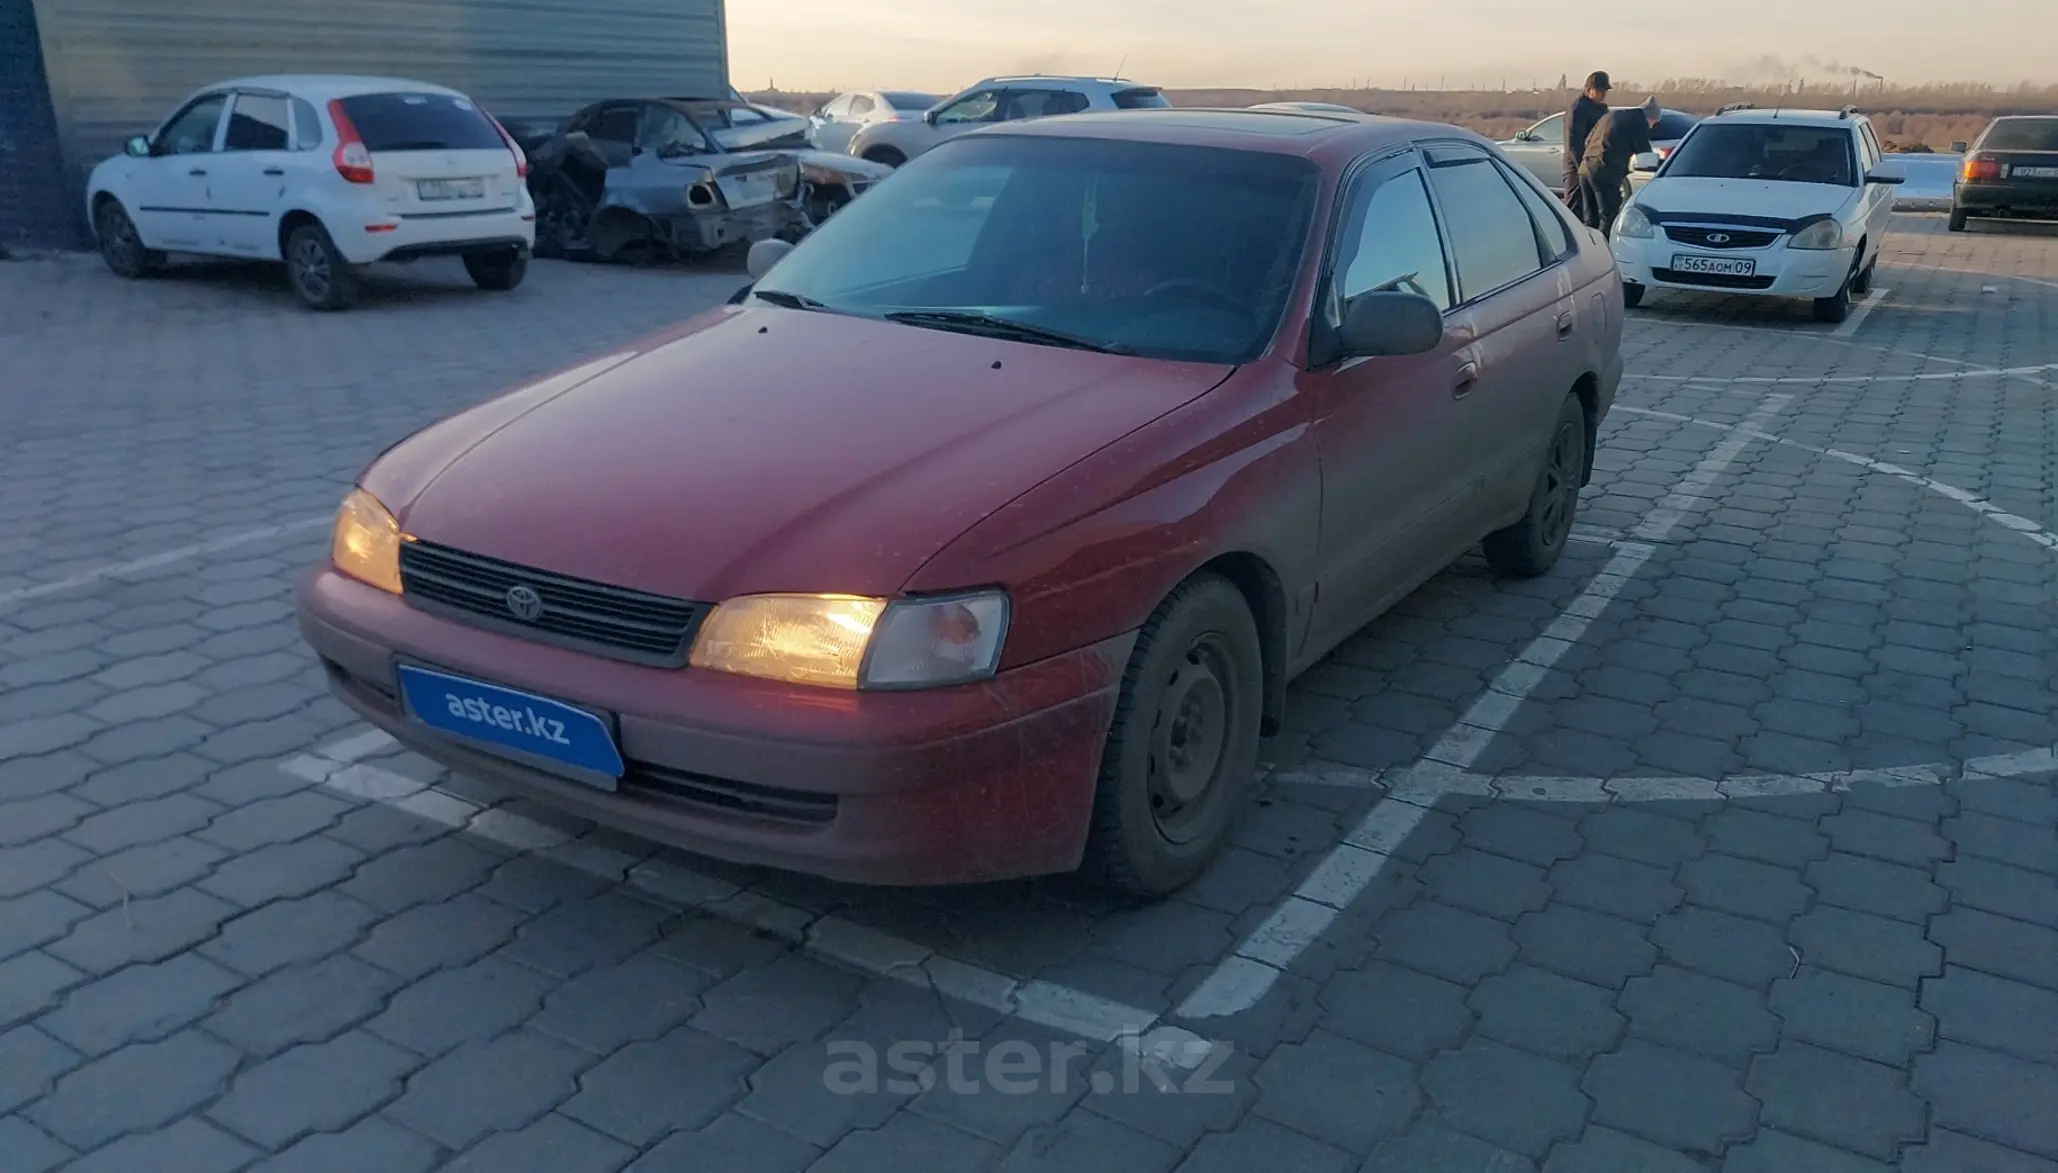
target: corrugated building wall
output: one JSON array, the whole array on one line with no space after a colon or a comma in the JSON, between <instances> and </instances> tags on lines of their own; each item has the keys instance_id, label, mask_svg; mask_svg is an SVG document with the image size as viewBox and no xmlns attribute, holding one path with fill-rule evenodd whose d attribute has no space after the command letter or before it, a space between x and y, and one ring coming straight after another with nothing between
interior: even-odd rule
<instances>
[{"instance_id":1,"label":"corrugated building wall","mask_svg":"<svg viewBox=\"0 0 2058 1173\"><path fill-rule=\"evenodd\" d=\"M50 247L71 243L76 217L65 185L51 180L63 173L40 50L33 0L0 0L0 250Z\"/></svg>"},{"instance_id":2,"label":"corrugated building wall","mask_svg":"<svg viewBox=\"0 0 2058 1173\"><path fill-rule=\"evenodd\" d=\"M191 90L230 77L272 73L389 74L464 90L495 113L514 118L560 117L598 98L628 94L721 93L728 84L723 0L34 0L57 136L66 167L66 199L82 189L85 173L132 135L149 131Z\"/></svg>"}]
</instances>

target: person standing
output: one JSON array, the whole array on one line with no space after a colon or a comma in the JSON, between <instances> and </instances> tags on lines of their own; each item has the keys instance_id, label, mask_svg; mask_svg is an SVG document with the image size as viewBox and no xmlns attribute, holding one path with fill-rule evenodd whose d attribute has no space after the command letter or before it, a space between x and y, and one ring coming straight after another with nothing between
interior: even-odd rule
<instances>
[{"instance_id":1,"label":"person standing","mask_svg":"<svg viewBox=\"0 0 2058 1173\"><path fill-rule=\"evenodd\" d=\"M1579 173L1586 225L1609 233L1622 204L1630 170L1636 156L1653 151L1651 133L1663 113L1655 95L1638 107L1609 110L1595 127L1588 138Z\"/></svg>"},{"instance_id":2,"label":"person standing","mask_svg":"<svg viewBox=\"0 0 2058 1173\"><path fill-rule=\"evenodd\" d=\"M1579 172L1591 131L1608 112L1607 97L1611 87L1611 79L1605 71L1595 71L1588 76L1582 92L1569 109L1566 116L1562 166L1564 202L1584 220L1583 203Z\"/></svg>"}]
</instances>

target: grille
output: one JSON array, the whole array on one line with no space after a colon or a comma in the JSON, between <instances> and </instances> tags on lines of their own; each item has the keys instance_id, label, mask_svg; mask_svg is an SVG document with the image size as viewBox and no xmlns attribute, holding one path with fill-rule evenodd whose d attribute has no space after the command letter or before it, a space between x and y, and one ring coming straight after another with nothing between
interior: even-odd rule
<instances>
[{"instance_id":1,"label":"grille","mask_svg":"<svg viewBox=\"0 0 2058 1173\"><path fill-rule=\"evenodd\" d=\"M1666 269L1654 269L1653 274L1658 280L1673 284L1732 289L1759 290L1770 288L1775 278L1764 276L1737 276L1733 275L1683 272Z\"/></svg>"},{"instance_id":2,"label":"grille","mask_svg":"<svg viewBox=\"0 0 2058 1173\"><path fill-rule=\"evenodd\" d=\"M690 636L707 609L703 604L630 590L531 569L421 541L403 544L400 560L403 595L413 604L467 623L628 662L666 667L683 666L688 654ZM508 591L520 585L534 591L541 601L540 613L528 621L517 617L508 604Z\"/></svg>"},{"instance_id":3,"label":"grille","mask_svg":"<svg viewBox=\"0 0 2058 1173\"><path fill-rule=\"evenodd\" d=\"M1775 232L1738 229L1667 226L1665 230L1668 238L1675 242L1709 249L1751 249L1767 247L1775 241L1779 234ZM1709 240L1711 234L1727 237L1722 243Z\"/></svg>"},{"instance_id":4,"label":"grille","mask_svg":"<svg viewBox=\"0 0 2058 1173\"><path fill-rule=\"evenodd\" d=\"M620 786L626 795L668 806L680 806L751 816L811 826L827 825L835 819L839 803L835 795L750 784L668 769L641 762L632 762Z\"/></svg>"}]
</instances>

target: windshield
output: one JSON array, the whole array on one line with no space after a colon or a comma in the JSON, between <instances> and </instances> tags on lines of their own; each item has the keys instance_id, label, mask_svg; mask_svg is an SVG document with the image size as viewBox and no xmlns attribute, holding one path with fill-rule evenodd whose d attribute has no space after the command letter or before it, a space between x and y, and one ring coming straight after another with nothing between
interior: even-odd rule
<instances>
[{"instance_id":1,"label":"windshield","mask_svg":"<svg viewBox=\"0 0 2058 1173\"><path fill-rule=\"evenodd\" d=\"M977 135L949 142L923 155L824 224L777 266L760 291L799 297L830 311L878 317L933 310L984 318L966 332L993 332L996 319L1109 350L1175 360L1241 364L1259 356L1271 340L1297 276L1320 182L1316 166L1297 157L1226 149L1084 139ZM943 329L932 312L922 314L924 324Z\"/></svg>"},{"instance_id":2,"label":"windshield","mask_svg":"<svg viewBox=\"0 0 2058 1173\"><path fill-rule=\"evenodd\" d=\"M1717 121L1700 124L1672 157L1663 173L1669 177L1772 180L1848 186L1858 185L1850 131L1839 127L1782 126L1771 123L1721 123Z\"/></svg>"},{"instance_id":3,"label":"windshield","mask_svg":"<svg viewBox=\"0 0 2058 1173\"><path fill-rule=\"evenodd\" d=\"M2058 151L2058 119L2003 119L1995 123L1980 146L1981 150L2004 151Z\"/></svg>"},{"instance_id":4,"label":"windshield","mask_svg":"<svg viewBox=\"0 0 2058 1173\"><path fill-rule=\"evenodd\" d=\"M341 99L340 105L368 152L377 153L420 151L505 149L504 142L491 122L468 100L443 94L403 92L358 95Z\"/></svg>"},{"instance_id":5,"label":"windshield","mask_svg":"<svg viewBox=\"0 0 2058 1173\"><path fill-rule=\"evenodd\" d=\"M882 95L895 110L906 112L923 112L934 106L939 100L936 96L922 93L889 91Z\"/></svg>"}]
</instances>

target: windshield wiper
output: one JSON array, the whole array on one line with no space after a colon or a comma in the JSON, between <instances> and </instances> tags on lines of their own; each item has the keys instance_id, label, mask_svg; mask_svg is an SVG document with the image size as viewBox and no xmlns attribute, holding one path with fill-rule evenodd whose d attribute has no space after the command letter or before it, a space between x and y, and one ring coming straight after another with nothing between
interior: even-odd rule
<instances>
[{"instance_id":1,"label":"windshield wiper","mask_svg":"<svg viewBox=\"0 0 2058 1173\"><path fill-rule=\"evenodd\" d=\"M974 311L950 310L908 310L884 314L887 320L903 324L948 330L999 339L1121 355L1133 353L1128 349L1117 345L1099 342L1029 324Z\"/></svg>"},{"instance_id":2,"label":"windshield wiper","mask_svg":"<svg viewBox=\"0 0 2058 1173\"><path fill-rule=\"evenodd\" d=\"M826 304L814 299L782 290L752 289L752 296L785 308L813 311L825 311L829 309Z\"/></svg>"}]
</instances>

